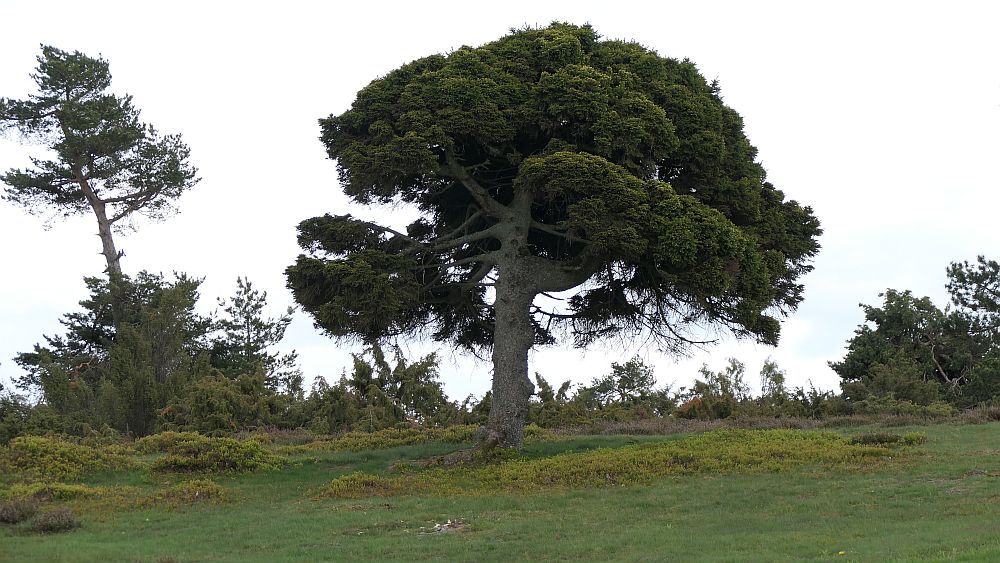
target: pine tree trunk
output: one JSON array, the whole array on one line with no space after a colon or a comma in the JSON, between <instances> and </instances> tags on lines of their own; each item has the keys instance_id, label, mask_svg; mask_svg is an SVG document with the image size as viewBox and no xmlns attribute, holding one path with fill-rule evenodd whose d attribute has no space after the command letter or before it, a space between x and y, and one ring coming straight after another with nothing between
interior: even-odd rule
<instances>
[{"instance_id":1,"label":"pine tree trunk","mask_svg":"<svg viewBox=\"0 0 1000 563\"><path fill-rule=\"evenodd\" d=\"M112 221L107 217L106 202L99 197L90 184L80 167L75 167L73 171L81 190L95 214L99 227L99 235L102 245L102 253L106 259L109 277L121 277L122 271L119 262L121 257L114 244L112 228Z\"/></svg>"},{"instance_id":2,"label":"pine tree trunk","mask_svg":"<svg viewBox=\"0 0 1000 563\"><path fill-rule=\"evenodd\" d=\"M481 448L499 447L520 448L523 444L524 432L529 400L535 388L528 376L528 353L534 342L534 333L530 318L530 309L535 293L524 288L531 286L518 281L526 274L518 264L508 264L500 267L496 288L494 341L493 346L493 365L492 404L487 423L480 441Z\"/></svg>"},{"instance_id":3,"label":"pine tree trunk","mask_svg":"<svg viewBox=\"0 0 1000 563\"><path fill-rule=\"evenodd\" d=\"M99 229L99 235L102 245L102 253L106 259L108 274L119 276L123 273L119 263L120 259L120 255L117 250L113 238L111 224L107 217L105 209L104 203L98 200L92 203L93 208L98 221Z\"/></svg>"}]
</instances>

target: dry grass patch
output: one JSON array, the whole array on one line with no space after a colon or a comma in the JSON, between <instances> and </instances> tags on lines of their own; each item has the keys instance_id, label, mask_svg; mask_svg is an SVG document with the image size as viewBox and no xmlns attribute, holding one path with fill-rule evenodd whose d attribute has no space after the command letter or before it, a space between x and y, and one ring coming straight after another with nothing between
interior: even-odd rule
<instances>
[{"instance_id":1,"label":"dry grass patch","mask_svg":"<svg viewBox=\"0 0 1000 563\"><path fill-rule=\"evenodd\" d=\"M0 523L5 524L17 524L31 518L37 513L38 507L38 502L33 499L27 499L19 498L7 501L0 502Z\"/></svg>"},{"instance_id":2,"label":"dry grass patch","mask_svg":"<svg viewBox=\"0 0 1000 563\"><path fill-rule=\"evenodd\" d=\"M58 533L70 531L80 526L80 522L71 510L64 508L56 508L39 514L32 524L31 530L38 533Z\"/></svg>"}]
</instances>

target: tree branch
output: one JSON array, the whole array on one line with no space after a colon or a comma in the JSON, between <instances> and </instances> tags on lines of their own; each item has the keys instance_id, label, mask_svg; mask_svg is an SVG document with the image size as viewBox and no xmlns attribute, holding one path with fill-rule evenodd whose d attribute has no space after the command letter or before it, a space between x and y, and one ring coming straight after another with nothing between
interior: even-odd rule
<instances>
[{"instance_id":1,"label":"tree branch","mask_svg":"<svg viewBox=\"0 0 1000 563\"><path fill-rule=\"evenodd\" d=\"M482 216L483 212L481 209L477 209L474 213L467 218L460 226L448 233L437 238L436 240L441 242L449 240L461 234L478 219Z\"/></svg>"},{"instance_id":2,"label":"tree branch","mask_svg":"<svg viewBox=\"0 0 1000 563\"><path fill-rule=\"evenodd\" d=\"M512 211L492 198L487 189L477 182L461 164L451 151L445 151L445 164L444 171L457 180L463 185L483 211L489 215L499 219L510 219L513 215Z\"/></svg>"},{"instance_id":3,"label":"tree branch","mask_svg":"<svg viewBox=\"0 0 1000 563\"><path fill-rule=\"evenodd\" d=\"M495 225L482 231L478 231L465 236L451 239L440 243L436 240L429 243L418 240L389 227L383 226L375 223L354 218L351 219L373 230L390 234L403 240L413 246L419 251L430 252L434 253L458 247L468 243L492 237L496 231Z\"/></svg>"},{"instance_id":4,"label":"tree branch","mask_svg":"<svg viewBox=\"0 0 1000 563\"><path fill-rule=\"evenodd\" d=\"M564 291L579 286L592 276L597 270L597 264L585 262L576 266L572 266L537 256L526 256L521 259L528 263L531 271L535 272L536 288L539 293Z\"/></svg>"},{"instance_id":5,"label":"tree branch","mask_svg":"<svg viewBox=\"0 0 1000 563\"><path fill-rule=\"evenodd\" d=\"M482 262L491 266L491 267L496 264L497 258L496 253L492 253L481 254L449 262L443 263L423 264L413 269L420 269L441 268L446 269L469 264Z\"/></svg>"},{"instance_id":6,"label":"tree branch","mask_svg":"<svg viewBox=\"0 0 1000 563\"><path fill-rule=\"evenodd\" d=\"M352 217L351 220L366 226L373 230L379 231L390 234L400 238L413 245L420 247L425 250L431 250L426 243L413 238L389 227L387 227L371 222L358 219Z\"/></svg>"},{"instance_id":7,"label":"tree branch","mask_svg":"<svg viewBox=\"0 0 1000 563\"><path fill-rule=\"evenodd\" d=\"M114 223L128 215L142 208L143 207L155 198L158 192L155 190L151 190L144 193L141 197L130 204L123 210L113 216L109 219L109 223ZM108 200L102 200L103 203L116 203L111 201L111 199L122 199L120 198L112 198ZM127 198L129 196L123 196Z\"/></svg>"},{"instance_id":8,"label":"tree branch","mask_svg":"<svg viewBox=\"0 0 1000 563\"><path fill-rule=\"evenodd\" d=\"M436 242L427 245L428 250L435 252L456 248L468 243L494 237L500 229L496 224L484 230L471 233L467 235L442 242Z\"/></svg>"},{"instance_id":9,"label":"tree branch","mask_svg":"<svg viewBox=\"0 0 1000 563\"><path fill-rule=\"evenodd\" d=\"M537 230L560 237L570 242L590 243L591 241L574 236L564 231L562 231L551 225L532 220L530 226L533 229Z\"/></svg>"}]
</instances>

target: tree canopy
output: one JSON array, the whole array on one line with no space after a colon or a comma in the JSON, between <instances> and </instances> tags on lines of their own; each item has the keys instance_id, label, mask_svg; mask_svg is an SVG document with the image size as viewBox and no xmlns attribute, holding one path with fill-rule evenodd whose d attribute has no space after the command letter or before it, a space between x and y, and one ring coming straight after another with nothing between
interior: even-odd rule
<instances>
[{"instance_id":1,"label":"tree canopy","mask_svg":"<svg viewBox=\"0 0 1000 563\"><path fill-rule=\"evenodd\" d=\"M131 96L118 96L107 92L112 80L107 60L43 45L34 79L39 91L24 100L0 98L0 131L17 130L26 138L43 144L51 151L52 159L32 158L33 169L10 169L0 178L8 187L3 194L3 199L24 207L29 213L53 217L79 215L91 210L95 215L109 272L121 273L119 252L113 240L113 233L129 226L136 214L157 220L173 211L172 202L197 182L196 171L188 162L189 150L178 135L161 135L151 126L139 121L139 110L133 106Z\"/></svg>"},{"instance_id":2,"label":"tree canopy","mask_svg":"<svg viewBox=\"0 0 1000 563\"><path fill-rule=\"evenodd\" d=\"M306 252L287 271L289 285L299 303L329 335L372 340L417 332L473 350L493 350L494 378L488 440L518 447L532 385L527 376L527 352L533 345L553 342L563 333L582 347L601 337L650 335L666 350L679 351L700 338L705 327L722 326L738 336L774 345L779 336L779 320L803 299L799 277L810 270L821 229L810 208L791 200L767 181L738 114L723 103L717 83L705 81L691 61L666 58L635 43L602 39L591 27L555 24L545 28L520 30L486 45L418 59L372 82L359 93L350 110L321 120L322 141L337 164L343 191L358 203L404 203L418 209L421 217L402 230L346 215L326 215L301 222L298 241ZM564 301L549 306L535 297L569 291Z\"/></svg>"},{"instance_id":3,"label":"tree canopy","mask_svg":"<svg viewBox=\"0 0 1000 563\"><path fill-rule=\"evenodd\" d=\"M1000 263L980 257L976 263L956 262L949 265L947 288L951 296L951 306L941 310L927 297L917 298L909 291L885 290L882 306L862 305L866 318L848 342L848 352L840 362L831 362L832 369L840 375L845 398L854 402L873 398L886 398L924 405L942 399L961 407L968 407L994 400L1000 393L1000 344L997 340L1000 326Z\"/></svg>"}]
</instances>

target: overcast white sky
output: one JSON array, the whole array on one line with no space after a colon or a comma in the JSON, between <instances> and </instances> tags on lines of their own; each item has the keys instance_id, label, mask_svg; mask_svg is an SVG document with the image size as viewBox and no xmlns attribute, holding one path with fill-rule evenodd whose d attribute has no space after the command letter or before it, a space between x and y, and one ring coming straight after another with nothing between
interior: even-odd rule
<instances>
[{"instance_id":1,"label":"overcast white sky","mask_svg":"<svg viewBox=\"0 0 1000 563\"><path fill-rule=\"evenodd\" d=\"M653 365L659 382L688 385L702 363L719 370L730 355L745 361L751 381L769 355L788 373L791 384L836 389L838 380L826 362L838 359L862 316L858 302L876 304L884 288L910 289L945 305L945 268L949 261L999 255L997 228L1000 149L1000 9L993 2L744 2L584 2L215 2L196 1L140 2L0 0L0 97L22 98L35 90L31 78L40 42L109 59L115 92L132 94L144 120L166 133L182 133L203 181L179 201L180 214L160 224L141 224L138 232L117 238L125 271L181 271L206 278L202 288L204 310L234 291L236 276L246 276L268 293L274 313L291 303L282 272L296 257L295 226L302 219L332 211L392 222L390 210L365 210L348 205L318 138L317 118L346 111L360 88L409 60L497 39L513 27L545 25L554 20L591 24L605 37L635 40L665 56L693 59L707 79L719 78L726 103L739 112L771 180L790 197L813 207L825 230L814 272L805 278L805 302L785 323L778 348L729 341L681 362L644 348L596 347L586 351L555 347L534 351L531 368L555 384L567 379L584 383L637 353ZM0 381L20 374L11 357L61 329L57 319L87 295L81 277L100 274L104 267L94 219L88 215L43 229L42 221L9 204L0 204ZM298 350L306 377L336 378L349 363L350 348L320 335L306 315L298 313L284 345ZM445 350L441 376L452 399L489 389L490 367ZM24 165L40 148L21 146L16 138L0 139L0 171ZM412 345L412 355L433 347Z\"/></svg>"}]
</instances>

